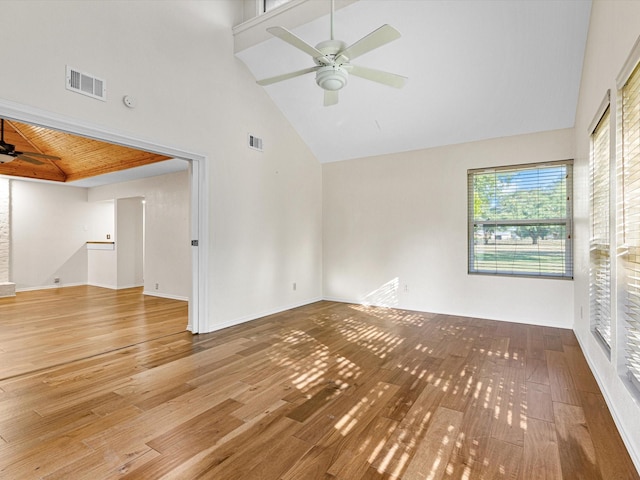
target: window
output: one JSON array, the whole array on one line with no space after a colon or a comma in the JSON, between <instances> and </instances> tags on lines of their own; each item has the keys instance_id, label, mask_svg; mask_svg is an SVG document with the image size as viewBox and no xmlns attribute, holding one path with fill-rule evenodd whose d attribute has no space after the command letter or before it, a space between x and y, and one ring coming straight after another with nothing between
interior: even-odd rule
<instances>
[{"instance_id":1,"label":"window","mask_svg":"<svg viewBox=\"0 0 640 480\"><path fill-rule=\"evenodd\" d=\"M609 226L610 196L610 115L608 105L591 135L590 172L591 187L590 189L591 217L590 260L590 282L591 322L595 331L610 349L611 343L611 275L610 244Z\"/></svg>"},{"instance_id":2,"label":"window","mask_svg":"<svg viewBox=\"0 0 640 480\"><path fill-rule=\"evenodd\" d=\"M572 269L571 215L572 160L557 162L468 171L469 273L566 278L572 278Z\"/></svg>"},{"instance_id":3,"label":"window","mask_svg":"<svg viewBox=\"0 0 640 480\"><path fill-rule=\"evenodd\" d=\"M292 0L264 0L262 1L263 7L263 13L265 13L274 9Z\"/></svg>"},{"instance_id":4,"label":"window","mask_svg":"<svg viewBox=\"0 0 640 480\"><path fill-rule=\"evenodd\" d=\"M625 347L627 370L632 381L640 388L640 63L635 68L622 88L621 109L621 156L618 164L619 194L619 224L620 259L624 275L623 294L623 316L626 322L626 343Z\"/></svg>"}]
</instances>

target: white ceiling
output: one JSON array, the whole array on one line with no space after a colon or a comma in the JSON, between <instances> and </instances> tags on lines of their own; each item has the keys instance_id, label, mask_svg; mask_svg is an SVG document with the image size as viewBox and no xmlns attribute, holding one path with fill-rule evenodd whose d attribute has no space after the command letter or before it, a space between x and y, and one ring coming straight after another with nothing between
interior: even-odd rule
<instances>
[{"instance_id":1,"label":"white ceiling","mask_svg":"<svg viewBox=\"0 0 640 480\"><path fill-rule=\"evenodd\" d=\"M127 169L65 183L65 185L88 188L129 181L172 173L189 169L189 161L175 158L146 165Z\"/></svg>"},{"instance_id":2,"label":"white ceiling","mask_svg":"<svg viewBox=\"0 0 640 480\"><path fill-rule=\"evenodd\" d=\"M407 85L399 90L353 76L340 94L340 104L329 107L323 107L323 92L315 83L314 74L309 74L264 88L321 162L328 162L535 132L573 127L591 7L591 0L448 0L360 0L338 10L335 15L335 37L351 44L387 22L401 32L402 38L355 59L354 64L381 69L409 77ZM277 38L270 38L236 53L258 80L314 65L309 56ZM312 45L329 38L329 0L325 15L301 26L281 24ZM257 22L250 28L263 30L266 24Z\"/></svg>"}]
</instances>

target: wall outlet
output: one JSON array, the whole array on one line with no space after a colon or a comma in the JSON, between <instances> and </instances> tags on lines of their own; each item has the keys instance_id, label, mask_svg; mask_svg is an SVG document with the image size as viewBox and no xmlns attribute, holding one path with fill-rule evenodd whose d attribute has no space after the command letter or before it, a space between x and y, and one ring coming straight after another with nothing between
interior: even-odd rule
<instances>
[{"instance_id":1,"label":"wall outlet","mask_svg":"<svg viewBox=\"0 0 640 480\"><path fill-rule=\"evenodd\" d=\"M296 282L293 282L293 283L292 287L295 292L297 290L297 286Z\"/></svg>"},{"instance_id":2,"label":"wall outlet","mask_svg":"<svg viewBox=\"0 0 640 480\"><path fill-rule=\"evenodd\" d=\"M408 286L406 283L404 286L404 292L407 293L409 292Z\"/></svg>"},{"instance_id":3,"label":"wall outlet","mask_svg":"<svg viewBox=\"0 0 640 480\"><path fill-rule=\"evenodd\" d=\"M60 284L60 279L59 277L55 277L54 280L54 284Z\"/></svg>"},{"instance_id":4,"label":"wall outlet","mask_svg":"<svg viewBox=\"0 0 640 480\"><path fill-rule=\"evenodd\" d=\"M155 283L155 290L158 290L159 288L159 283Z\"/></svg>"}]
</instances>

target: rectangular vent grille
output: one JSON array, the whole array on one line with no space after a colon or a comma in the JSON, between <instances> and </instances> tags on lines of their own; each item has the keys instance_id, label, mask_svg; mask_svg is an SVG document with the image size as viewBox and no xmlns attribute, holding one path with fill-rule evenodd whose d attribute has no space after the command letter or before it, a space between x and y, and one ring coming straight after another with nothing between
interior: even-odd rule
<instances>
[{"instance_id":1,"label":"rectangular vent grille","mask_svg":"<svg viewBox=\"0 0 640 480\"><path fill-rule=\"evenodd\" d=\"M98 78L90 74L85 73L68 66L66 68L66 89L101 100L106 102L106 81Z\"/></svg>"},{"instance_id":2,"label":"rectangular vent grille","mask_svg":"<svg viewBox=\"0 0 640 480\"><path fill-rule=\"evenodd\" d=\"M256 150L263 151L263 140L260 138L250 134L248 136L248 147Z\"/></svg>"}]
</instances>

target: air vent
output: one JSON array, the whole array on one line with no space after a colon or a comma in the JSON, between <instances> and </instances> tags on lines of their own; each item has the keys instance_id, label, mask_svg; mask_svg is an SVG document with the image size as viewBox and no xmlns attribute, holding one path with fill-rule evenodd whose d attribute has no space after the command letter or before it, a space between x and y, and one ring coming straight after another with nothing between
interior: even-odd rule
<instances>
[{"instance_id":1,"label":"air vent","mask_svg":"<svg viewBox=\"0 0 640 480\"><path fill-rule=\"evenodd\" d=\"M263 140L260 138L250 134L248 136L248 147L259 151L263 151Z\"/></svg>"},{"instance_id":2,"label":"air vent","mask_svg":"<svg viewBox=\"0 0 640 480\"><path fill-rule=\"evenodd\" d=\"M104 101L106 101L106 81L98 78L92 75L67 66L66 69L66 89Z\"/></svg>"}]
</instances>

